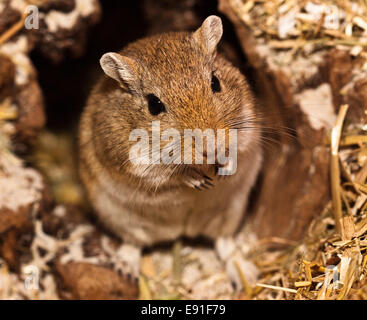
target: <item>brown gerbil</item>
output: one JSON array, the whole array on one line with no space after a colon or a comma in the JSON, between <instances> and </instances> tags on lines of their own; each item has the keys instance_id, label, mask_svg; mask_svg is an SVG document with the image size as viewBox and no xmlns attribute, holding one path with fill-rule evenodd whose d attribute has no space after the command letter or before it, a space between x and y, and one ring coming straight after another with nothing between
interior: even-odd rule
<instances>
[{"instance_id":1,"label":"brown gerbil","mask_svg":"<svg viewBox=\"0 0 367 320\"><path fill-rule=\"evenodd\" d=\"M180 32L163 34L139 40L129 45L119 53L106 53L101 60L101 65L106 75L94 88L82 117L80 127L80 172L90 200L102 223L125 241L137 247L149 246L158 242L173 240L181 236L195 237L201 235L214 239L221 239L232 236L236 231L245 211L250 190L255 182L262 160L262 152L260 144L260 132L254 100L244 76L217 52L217 45L222 35L222 24L219 17L209 16L195 33ZM183 134L185 129L214 129L237 130L237 171L223 180L218 175L218 168L223 170L232 169L233 162L206 164L135 164L129 159L130 151L136 141L130 141L131 131L141 128L152 134L152 122L159 120L161 131L172 128ZM204 159L211 150L204 149ZM226 258L227 254L222 252L221 257ZM229 148L225 142L223 148Z\"/></svg>"}]
</instances>

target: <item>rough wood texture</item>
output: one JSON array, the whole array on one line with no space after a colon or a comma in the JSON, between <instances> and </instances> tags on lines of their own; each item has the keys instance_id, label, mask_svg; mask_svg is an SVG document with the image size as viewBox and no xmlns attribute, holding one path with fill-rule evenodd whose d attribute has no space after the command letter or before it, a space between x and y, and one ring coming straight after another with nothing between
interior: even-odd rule
<instances>
[{"instance_id":1,"label":"rough wood texture","mask_svg":"<svg viewBox=\"0 0 367 320\"><path fill-rule=\"evenodd\" d=\"M282 65L277 63L278 53L270 48L264 40L255 38L251 31L243 22L234 9L234 1L219 0L219 8L233 23L243 50L256 74L257 86L260 90L259 95L262 100L265 118L279 127L285 126L294 129L297 134L295 139L289 139L280 133L277 138L280 143L279 148L274 147L268 152L257 198L249 219L259 237L277 236L292 239L298 239L302 236L313 216L318 215L329 200L329 149L324 143L323 138L329 131L332 121L341 103L347 103L351 105L347 120L356 123L366 119L366 89L367 79L355 72L361 66L357 58L353 60L349 53L338 50L325 50L312 54L306 58L295 58ZM341 89L345 90L344 94L339 93Z\"/></svg>"}]
</instances>

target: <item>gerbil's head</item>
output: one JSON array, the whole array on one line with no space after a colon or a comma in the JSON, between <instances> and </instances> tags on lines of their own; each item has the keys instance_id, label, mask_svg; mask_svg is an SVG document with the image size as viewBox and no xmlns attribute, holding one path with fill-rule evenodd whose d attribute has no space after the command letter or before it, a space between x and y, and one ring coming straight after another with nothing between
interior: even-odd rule
<instances>
[{"instance_id":1,"label":"gerbil's head","mask_svg":"<svg viewBox=\"0 0 367 320\"><path fill-rule=\"evenodd\" d=\"M185 129L200 130L212 129L217 136L218 129L225 129L226 141L213 147L228 149L228 129L238 129L238 154L242 153L251 148L259 133L254 126L255 114L253 98L245 79L240 72L227 61L217 54L217 46L222 36L222 22L218 16L210 16L205 20L200 28L192 33L181 32L164 34L140 40L129 45L120 53L106 53L101 59L101 65L106 75L116 81L120 104L116 103L116 92L105 106L104 121L109 123L111 135L110 140L120 144L121 154L117 156L125 159L130 154L126 151L135 145L136 141L129 141L130 134L135 129L147 130L152 142L152 122L159 121L161 134L168 129L176 129L181 135L181 143L175 144L175 148L179 147L183 157L185 146L183 141ZM204 144L204 162L209 151ZM160 147L168 146L169 141L162 141ZM173 162L172 167L186 167ZM144 175L151 170L144 169ZM209 167L202 165L206 172ZM214 166L219 166L216 158ZM117 159L116 150L113 157ZM157 165L162 168L168 165ZM105 147L111 149L113 145Z\"/></svg>"}]
</instances>

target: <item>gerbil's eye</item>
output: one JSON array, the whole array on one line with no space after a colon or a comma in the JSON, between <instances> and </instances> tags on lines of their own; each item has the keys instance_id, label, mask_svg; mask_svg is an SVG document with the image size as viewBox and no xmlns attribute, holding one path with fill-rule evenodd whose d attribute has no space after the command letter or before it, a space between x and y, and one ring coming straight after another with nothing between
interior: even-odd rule
<instances>
[{"instance_id":1,"label":"gerbil's eye","mask_svg":"<svg viewBox=\"0 0 367 320\"><path fill-rule=\"evenodd\" d=\"M213 74L215 73L212 73L211 87L213 92L214 93L219 92L221 91L221 87L219 79Z\"/></svg>"},{"instance_id":2,"label":"gerbil's eye","mask_svg":"<svg viewBox=\"0 0 367 320\"><path fill-rule=\"evenodd\" d=\"M149 111L154 117L162 112L166 112L166 109L164 105L158 97L157 97L153 94L149 94L147 97L148 101L148 105Z\"/></svg>"}]
</instances>

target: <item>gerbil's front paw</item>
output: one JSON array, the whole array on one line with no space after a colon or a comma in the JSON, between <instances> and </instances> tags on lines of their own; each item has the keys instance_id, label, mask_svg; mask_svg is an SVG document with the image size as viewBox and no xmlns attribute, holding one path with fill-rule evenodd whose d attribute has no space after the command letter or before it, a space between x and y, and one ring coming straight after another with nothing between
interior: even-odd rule
<instances>
[{"instance_id":1,"label":"gerbil's front paw","mask_svg":"<svg viewBox=\"0 0 367 320\"><path fill-rule=\"evenodd\" d=\"M139 279L140 270L141 248L128 244L122 244L119 248L117 253L118 255L118 268L121 273L130 277L134 279Z\"/></svg>"},{"instance_id":2,"label":"gerbil's front paw","mask_svg":"<svg viewBox=\"0 0 367 320\"><path fill-rule=\"evenodd\" d=\"M197 190L209 189L213 187L214 187L213 180L208 176L199 172L200 171L194 171L194 169L191 173L184 178L184 183L191 188L193 188Z\"/></svg>"},{"instance_id":3,"label":"gerbil's front paw","mask_svg":"<svg viewBox=\"0 0 367 320\"><path fill-rule=\"evenodd\" d=\"M216 242L215 246L218 254L221 260L225 265L226 272L228 278L234 286L237 291L243 290L244 282L245 280L249 285L253 285L256 283L258 276L258 270L256 266L250 261L245 258L241 250L237 247L233 238L219 238ZM240 273L242 273L242 278Z\"/></svg>"}]
</instances>

